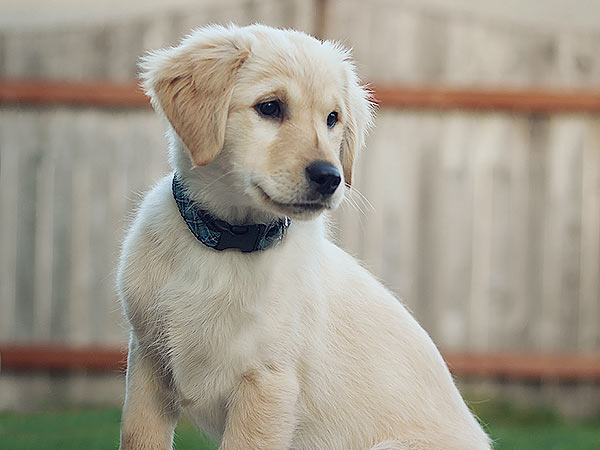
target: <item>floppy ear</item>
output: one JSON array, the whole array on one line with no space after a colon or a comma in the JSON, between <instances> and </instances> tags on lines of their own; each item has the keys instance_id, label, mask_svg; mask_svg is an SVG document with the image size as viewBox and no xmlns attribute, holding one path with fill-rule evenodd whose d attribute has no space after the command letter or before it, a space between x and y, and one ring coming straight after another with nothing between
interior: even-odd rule
<instances>
[{"instance_id":1,"label":"floppy ear","mask_svg":"<svg viewBox=\"0 0 600 450\"><path fill-rule=\"evenodd\" d=\"M346 116L344 134L340 151L345 183L350 187L352 180L352 176L355 157L365 144L365 138L372 124L375 109L375 105L371 100L371 93L368 89L361 85L351 62L347 58L344 62L346 69L346 83L345 102Z\"/></svg>"},{"instance_id":2,"label":"floppy ear","mask_svg":"<svg viewBox=\"0 0 600 450\"><path fill-rule=\"evenodd\" d=\"M140 66L142 70L142 85L156 110L164 113L173 128L188 149L194 166L206 165L214 159L223 147L229 106L237 71L249 54L249 49L244 46L236 30L222 27L208 27L197 31L183 41L179 46L150 54L143 58Z\"/></svg>"}]
</instances>

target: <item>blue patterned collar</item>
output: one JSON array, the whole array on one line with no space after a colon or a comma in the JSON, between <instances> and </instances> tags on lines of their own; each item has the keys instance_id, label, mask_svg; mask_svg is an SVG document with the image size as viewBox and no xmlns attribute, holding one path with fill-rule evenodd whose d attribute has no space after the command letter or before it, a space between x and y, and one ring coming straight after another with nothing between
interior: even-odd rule
<instances>
[{"instance_id":1,"label":"blue patterned collar","mask_svg":"<svg viewBox=\"0 0 600 450\"><path fill-rule=\"evenodd\" d=\"M198 240L207 246L215 250L238 249L244 253L268 249L281 241L289 226L291 221L288 217L280 218L268 224L232 225L211 215L206 211L202 209L188 196L179 176L175 172L172 185L173 195L180 213L190 230Z\"/></svg>"}]
</instances>

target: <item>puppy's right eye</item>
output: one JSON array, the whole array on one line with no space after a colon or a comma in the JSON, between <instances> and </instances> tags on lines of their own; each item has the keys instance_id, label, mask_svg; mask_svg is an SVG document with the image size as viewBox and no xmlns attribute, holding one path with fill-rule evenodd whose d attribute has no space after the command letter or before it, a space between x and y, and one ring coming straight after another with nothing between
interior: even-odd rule
<instances>
[{"instance_id":1,"label":"puppy's right eye","mask_svg":"<svg viewBox=\"0 0 600 450\"><path fill-rule=\"evenodd\" d=\"M257 104L255 108L262 117L281 119L282 117L282 113L281 106L279 101L274 100Z\"/></svg>"}]
</instances>

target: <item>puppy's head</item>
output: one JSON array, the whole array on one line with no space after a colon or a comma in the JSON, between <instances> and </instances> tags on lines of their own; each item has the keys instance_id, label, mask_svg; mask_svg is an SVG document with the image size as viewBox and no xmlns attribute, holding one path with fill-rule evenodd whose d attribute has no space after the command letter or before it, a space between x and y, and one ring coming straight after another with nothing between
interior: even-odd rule
<instances>
[{"instance_id":1,"label":"puppy's head","mask_svg":"<svg viewBox=\"0 0 600 450\"><path fill-rule=\"evenodd\" d=\"M359 83L347 51L330 42L321 42L303 33L256 25L248 27L208 27L196 31L177 47L154 53L146 57L142 65L143 85L157 110L163 112L183 145L178 151L185 152L191 166L217 166L236 180L228 185L258 209L305 220L338 205L342 198L345 185L350 185L355 156L363 144L372 119L372 107L368 93Z\"/></svg>"}]
</instances>

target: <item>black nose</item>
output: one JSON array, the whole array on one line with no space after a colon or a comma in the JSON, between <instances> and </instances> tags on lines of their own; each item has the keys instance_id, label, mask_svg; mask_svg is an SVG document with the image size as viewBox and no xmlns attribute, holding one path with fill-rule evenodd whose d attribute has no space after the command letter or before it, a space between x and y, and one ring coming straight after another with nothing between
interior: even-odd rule
<instances>
[{"instance_id":1,"label":"black nose","mask_svg":"<svg viewBox=\"0 0 600 450\"><path fill-rule=\"evenodd\" d=\"M339 170L331 164L324 161L316 161L306 167L306 174L307 178L311 183L316 191L324 196L329 196L334 193L341 181L341 178Z\"/></svg>"}]
</instances>

